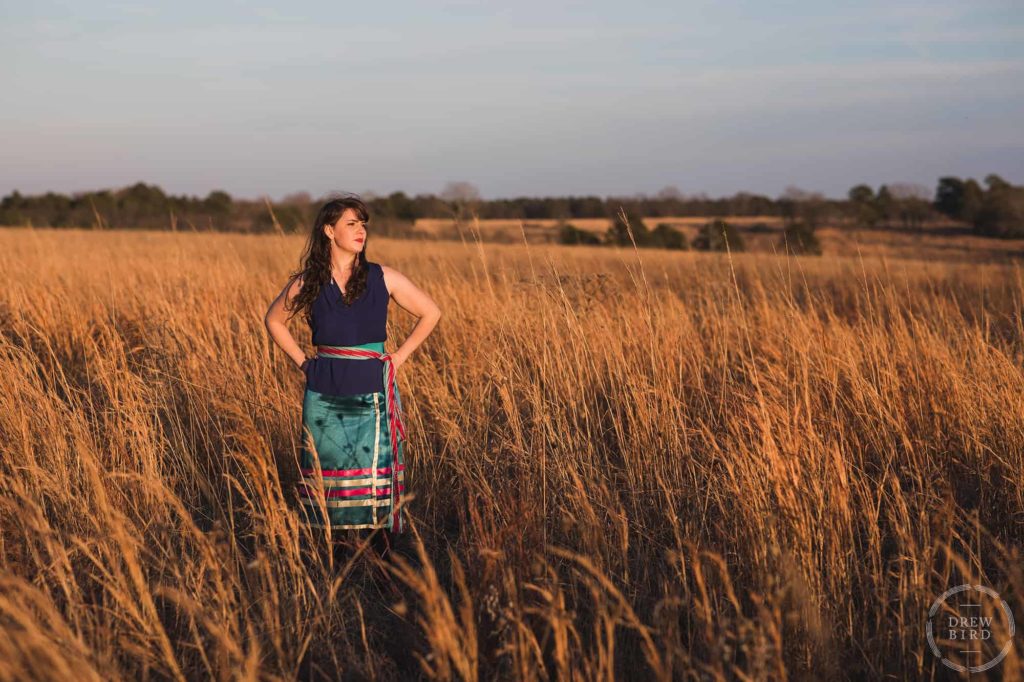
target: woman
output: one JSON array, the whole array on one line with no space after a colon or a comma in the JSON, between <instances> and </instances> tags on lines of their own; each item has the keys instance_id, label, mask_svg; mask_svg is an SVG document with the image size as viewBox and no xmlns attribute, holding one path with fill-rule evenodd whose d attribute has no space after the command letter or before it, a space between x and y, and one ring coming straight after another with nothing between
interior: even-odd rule
<instances>
[{"instance_id":1,"label":"woman","mask_svg":"<svg viewBox=\"0 0 1024 682\"><path fill-rule=\"evenodd\" d=\"M299 495L306 521L314 526L357 530L361 536L377 530L374 547L383 558L391 545L392 535L406 530L401 505L404 489L404 427L395 373L427 337L440 319L441 312L432 299L394 268L366 260L368 209L356 195L347 195L324 203L315 221L298 270L268 309L264 322L272 338L305 373L306 381L302 412L303 434ZM406 340L391 354L385 352L387 310L390 297L419 319ZM311 328L316 354L308 359L289 332L286 322L300 310Z\"/></svg>"}]
</instances>

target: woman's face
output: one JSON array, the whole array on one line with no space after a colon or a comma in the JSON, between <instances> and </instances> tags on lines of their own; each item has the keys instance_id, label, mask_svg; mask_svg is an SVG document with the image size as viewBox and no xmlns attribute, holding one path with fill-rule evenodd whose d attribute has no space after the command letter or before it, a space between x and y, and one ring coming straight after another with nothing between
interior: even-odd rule
<instances>
[{"instance_id":1,"label":"woman's face","mask_svg":"<svg viewBox=\"0 0 1024 682\"><path fill-rule=\"evenodd\" d=\"M334 225L327 225L323 228L328 237L336 247L350 253L357 254L362 251L367 234L366 223L361 221L356 211L351 208L347 208Z\"/></svg>"}]
</instances>

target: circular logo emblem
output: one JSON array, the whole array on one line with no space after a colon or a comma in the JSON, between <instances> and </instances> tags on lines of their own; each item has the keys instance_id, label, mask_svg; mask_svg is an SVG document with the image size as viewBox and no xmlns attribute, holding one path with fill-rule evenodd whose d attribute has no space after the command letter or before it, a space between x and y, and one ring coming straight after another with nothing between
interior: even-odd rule
<instances>
[{"instance_id":1,"label":"circular logo emblem","mask_svg":"<svg viewBox=\"0 0 1024 682\"><path fill-rule=\"evenodd\" d=\"M948 590L936 599L929 611L926 629L928 643L935 656L939 657L944 665L959 672L981 672L989 669L1001 662L1012 646L1015 630L1014 618L1006 602L992 589L979 585L963 584Z\"/></svg>"}]
</instances>

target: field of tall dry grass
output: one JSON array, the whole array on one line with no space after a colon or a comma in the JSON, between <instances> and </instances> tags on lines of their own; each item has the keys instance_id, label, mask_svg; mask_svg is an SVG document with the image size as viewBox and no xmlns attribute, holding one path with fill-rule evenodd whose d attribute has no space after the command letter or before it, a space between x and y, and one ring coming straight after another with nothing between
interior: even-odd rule
<instances>
[{"instance_id":1,"label":"field of tall dry grass","mask_svg":"<svg viewBox=\"0 0 1024 682\"><path fill-rule=\"evenodd\" d=\"M992 587L1024 618L1024 320L1024 277L1019 266L845 257L799 258L552 246L405 243L370 237L368 257L403 271L437 301L445 314L435 332L398 372L409 432L410 532L393 567L402 598L382 598L369 578L371 552L336 562L324 538L300 526L295 495L302 375L269 339L262 318L302 248L299 237L7 229L0 236L0 679L787 679L942 678L953 674L928 649L923 628L930 604L948 587L967 581ZM1019 631L1017 645L990 674L1009 681L1024 675ZM389 349L414 321L393 304ZM309 331L296 318L292 333L309 349Z\"/></svg>"}]
</instances>

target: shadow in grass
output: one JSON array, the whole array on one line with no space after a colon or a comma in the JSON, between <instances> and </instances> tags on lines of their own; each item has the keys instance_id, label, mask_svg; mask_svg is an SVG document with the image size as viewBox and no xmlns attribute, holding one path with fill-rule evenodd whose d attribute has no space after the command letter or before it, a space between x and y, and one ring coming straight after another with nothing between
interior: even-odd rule
<instances>
[{"instance_id":1,"label":"shadow in grass","mask_svg":"<svg viewBox=\"0 0 1024 682\"><path fill-rule=\"evenodd\" d=\"M312 643L299 665L298 680L424 680L422 667L416 655L427 656L429 646L415 622L415 594L394 577L387 568L396 554L415 566L420 562L407 534L394 535L384 530L354 529L334 531L330 549L323 538L317 540L306 555L307 568L314 575L326 568L329 552L336 576L345 572L344 583L336 597L337 607L345 612L340 621L345 623L342 633L329 635L331 651L324 651L325 642ZM335 661L345 659L347 668L338 669ZM345 657L335 654L339 649L347 651Z\"/></svg>"}]
</instances>

